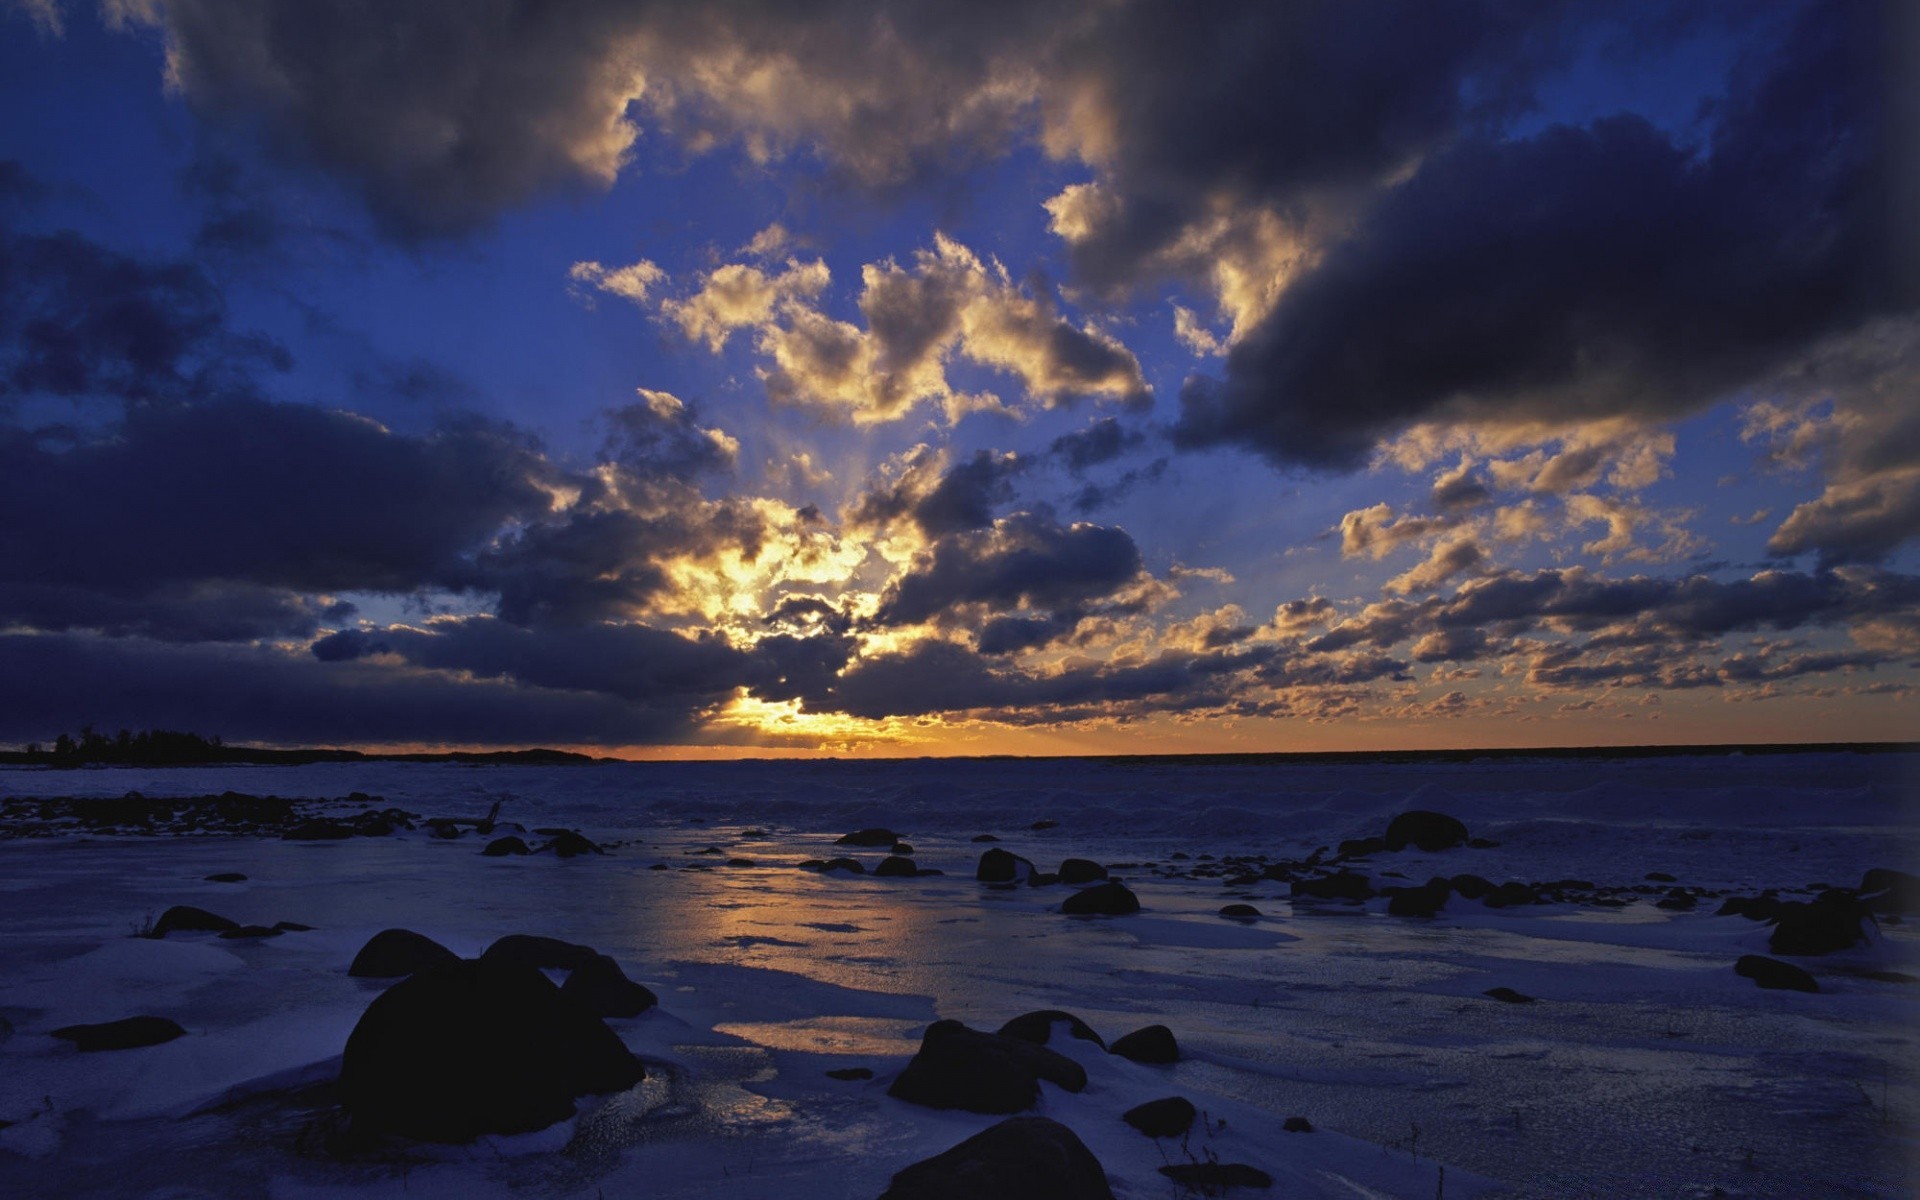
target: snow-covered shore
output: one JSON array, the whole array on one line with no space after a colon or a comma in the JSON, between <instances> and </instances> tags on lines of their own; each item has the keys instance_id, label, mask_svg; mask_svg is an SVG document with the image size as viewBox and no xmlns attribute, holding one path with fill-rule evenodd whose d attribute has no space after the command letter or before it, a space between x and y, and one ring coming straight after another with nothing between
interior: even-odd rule
<instances>
[{"instance_id":1,"label":"snow-covered shore","mask_svg":"<svg viewBox=\"0 0 1920 1200\"><path fill-rule=\"evenodd\" d=\"M1149 1067L1055 1038L1090 1074L1084 1093L1045 1088L1038 1111L1073 1128L1103 1162L1118 1197L1181 1195L1156 1169L1186 1153L1118 1120L1134 1103L1179 1093L1215 1122L1186 1149L1266 1169L1280 1194L1433 1196L1445 1163L1445 1195L1820 1195L1911 1195L1920 985L1879 976L1920 973L1912 925L1886 925L1864 946L1799 962L1819 979L1819 994L1761 989L1731 970L1739 955L1767 952L1764 924L1655 906L1669 885L1743 894L1856 884L1868 867L1920 868L1912 755L1793 756L1328 765L1028 761L670 764L545 768L394 764L0 773L0 796L184 796L223 791L334 799L358 791L425 816L478 817L498 800L502 822L579 829L611 847L607 856L483 859L479 840L410 833L329 842L63 833L0 843L0 1087L0 1191L77 1195L553 1194L876 1197L892 1174L993 1123L993 1117L915 1107L885 1094L931 1020L954 1017L986 1030L1030 1009L1066 1008L1108 1037L1163 1022L1181 1039L1182 1063ZM375 931L414 928L469 956L505 933L541 933L596 947L661 996L657 1009L609 1023L649 1065L648 1081L544 1133L341 1162L315 1146L341 1046L381 984L347 977L346 964ZM1624 906L1569 902L1492 909L1456 897L1433 920L1386 916L1384 903L1303 902L1250 867L1377 834L1409 808L1449 812L1498 846L1376 854L1353 866L1381 886L1470 873L1495 881L1587 880ZM1129 917L1064 917L1065 886L992 890L973 880L983 833L1049 871L1070 855L1104 862L1138 894L1144 911ZM801 860L850 853L834 837L877 824L902 832L933 877L886 879L796 869ZM151 914L189 903L250 923L299 922L315 929L259 941L130 937ZM140 1012L172 1016L189 1035L142 1050L77 1055L48 1031ZM1538 998L1528 1006L1487 999L1497 985ZM832 1080L826 1069L869 1066L872 1081ZM1217 915L1229 901L1257 907L1251 922ZM1291 1115L1309 1117L1316 1133L1283 1133Z\"/></svg>"}]
</instances>

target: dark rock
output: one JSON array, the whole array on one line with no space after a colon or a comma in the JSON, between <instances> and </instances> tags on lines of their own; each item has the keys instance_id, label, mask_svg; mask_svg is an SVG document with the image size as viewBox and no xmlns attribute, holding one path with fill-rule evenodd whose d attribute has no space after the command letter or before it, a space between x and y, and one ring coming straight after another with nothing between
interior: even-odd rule
<instances>
[{"instance_id":1,"label":"dark rock","mask_svg":"<svg viewBox=\"0 0 1920 1200\"><path fill-rule=\"evenodd\" d=\"M1342 840L1338 845L1337 852L1339 856L1345 858L1369 856L1383 852L1388 848L1386 840L1380 837L1366 837L1362 838Z\"/></svg>"},{"instance_id":2,"label":"dark rock","mask_svg":"<svg viewBox=\"0 0 1920 1200\"><path fill-rule=\"evenodd\" d=\"M866 869L864 864L857 860L849 857L838 857L827 861L819 868L822 872L845 871L856 874L866 874Z\"/></svg>"},{"instance_id":3,"label":"dark rock","mask_svg":"<svg viewBox=\"0 0 1920 1200\"><path fill-rule=\"evenodd\" d=\"M463 836L465 830L452 818L432 818L423 822L431 831L433 837L441 839L455 839Z\"/></svg>"},{"instance_id":4,"label":"dark rock","mask_svg":"<svg viewBox=\"0 0 1920 1200\"><path fill-rule=\"evenodd\" d=\"M52 1036L73 1043L78 1050L88 1052L131 1049L161 1044L183 1036L186 1031L174 1021L162 1017L141 1015L104 1023L70 1025L50 1031Z\"/></svg>"},{"instance_id":5,"label":"dark rock","mask_svg":"<svg viewBox=\"0 0 1920 1200\"><path fill-rule=\"evenodd\" d=\"M913 846L907 842L901 841L895 843L889 850L890 854L901 856L912 856L915 852Z\"/></svg>"},{"instance_id":6,"label":"dark rock","mask_svg":"<svg viewBox=\"0 0 1920 1200\"><path fill-rule=\"evenodd\" d=\"M1676 887L1669 890L1655 906L1659 908L1674 911L1691 911L1698 905L1697 897L1681 888Z\"/></svg>"},{"instance_id":7,"label":"dark rock","mask_svg":"<svg viewBox=\"0 0 1920 1200\"><path fill-rule=\"evenodd\" d=\"M1171 1096L1138 1105L1122 1114L1122 1119L1132 1127L1152 1138L1177 1137L1187 1132L1197 1114L1195 1106L1183 1096Z\"/></svg>"},{"instance_id":8,"label":"dark rock","mask_svg":"<svg viewBox=\"0 0 1920 1200\"><path fill-rule=\"evenodd\" d=\"M543 849L554 852L558 857L565 859L587 854L603 855L605 851L602 847L575 831L562 830L552 836Z\"/></svg>"},{"instance_id":9,"label":"dark rock","mask_svg":"<svg viewBox=\"0 0 1920 1200\"><path fill-rule=\"evenodd\" d=\"M1454 891L1464 899L1470 901L1483 899L1495 886L1488 880L1475 874L1461 874L1452 877L1450 882Z\"/></svg>"},{"instance_id":10,"label":"dark rock","mask_svg":"<svg viewBox=\"0 0 1920 1200\"><path fill-rule=\"evenodd\" d=\"M1163 1024L1154 1024L1129 1033L1116 1040L1110 1047L1112 1053L1142 1064L1170 1064L1178 1061L1180 1056L1176 1040L1171 1030Z\"/></svg>"},{"instance_id":11,"label":"dark rock","mask_svg":"<svg viewBox=\"0 0 1920 1200\"><path fill-rule=\"evenodd\" d=\"M1819 992L1820 988L1812 975L1798 966L1760 955L1744 955L1734 964L1737 975L1752 979L1762 988L1792 990L1813 993Z\"/></svg>"},{"instance_id":12,"label":"dark rock","mask_svg":"<svg viewBox=\"0 0 1920 1200\"><path fill-rule=\"evenodd\" d=\"M382 931L369 940L357 954L349 969L349 976L365 978L390 978L412 974L430 967L461 961L452 951L431 939L410 930L395 928Z\"/></svg>"},{"instance_id":13,"label":"dark rock","mask_svg":"<svg viewBox=\"0 0 1920 1200\"><path fill-rule=\"evenodd\" d=\"M889 847L902 839L896 832L887 829L875 827L851 832L836 839L836 844L860 847Z\"/></svg>"},{"instance_id":14,"label":"dark rock","mask_svg":"<svg viewBox=\"0 0 1920 1200\"><path fill-rule=\"evenodd\" d=\"M489 857L521 856L530 854L531 850L525 841L518 837L509 835L490 841L480 852L482 856Z\"/></svg>"},{"instance_id":15,"label":"dark rock","mask_svg":"<svg viewBox=\"0 0 1920 1200\"><path fill-rule=\"evenodd\" d=\"M1483 837L1472 837L1467 842L1467 847L1474 849L1490 849L1497 848L1502 844L1495 840Z\"/></svg>"},{"instance_id":16,"label":"dark rock","mask_svg":"<svg viewBox=\"0 0 1920 1200\"><path fill-rule=\"evenodd\" d=\"M393 1134L430 1141L459 1142L487 1133L509 1134L539 1129L574 1114L576 1096L621 1091L644 1078L642 1066L609 1028L532 968L502 962L460 961L431 968L389 988L368 1007L345 1044L340 1078L341 1096L356 1132Z\"/></svg>"},{"instance_id":17,"label":"dark rock","mask_svg":"<svg viewBox=\"0 0 1920 1200\"><path fill-rule=\"evenodd\" d=\"M276 937L286 932L279 927L255 925L245 925L223 931L217 936L222 939L254 939Z\"/></svg>"},{"instance_id":18,"label":"dark rock","mask_svg":"<svg viewBox=\"0 0 1920 1200\"><path fill-rule=\"evenodd\" d=\"M1100 864L1083 858L1068 858L1061 863L1058 875L1061 882L1071 885L1079 885L1108 879L1108 870Z\"/></svg>"},{"instance_id":19,"label":"dark rock","mask_svg":"<svg viewBox=\"0 0 1920 1200\"><path fill-rule=\"evenodd\" d=\"M1037 820L1030 824L1029 829L1035 831L1043 831L1058 827L1060 822L1053 819L1043 819Z\"/></svg>"},{"instance_id":20,"label":"dark rock","mask_svg":"<svg viewBox=\"0 0 1920 1200\"><path fill-rule=\"evenodd\" d=\"M1035 868L1029 860L998 848L992 848L982 853L976 869L976 880L989 883L1014 882L1032 874Z\"/></svg>"},{"instance_id":21,"label":"dark rock","mask_svg":"<svg viewBox=\"0 0 1920 1200\"><path fill-rule=\"evenodd\" d=\"M1016 1038L973 1030L956 1021L943 1019L928 1028L918 1052L889 1088L888 1095L932 1108L955 1108L990 1114L1018 1112L1031 1106L1039 1095L1039 1081L1044 1079L1075 1093L1086 1087L1086 1072L1078 1063L1053 1051Z\"/></svg>"},{"instance_id":22,"label":"dark rock","mask_svg":"<svg viewBox=\"0 0 1920 1200\"><path fill-rule=\"evenodd\" d=\"M874 1073L871 1068L863 1067L842 1068L830 1069L825 1072L826 1076L839 1080L848 1081L867 1080L873 1078Z\"/></svg>"},{"instance_id":23,"label":"dark rock","mask_svg":"<svg viewBox=\"0 0 1920 1200\"><path fill-rule=\"evenodd\" d=\"M1760 921L1773 921L1779 917L1782 904L1777 898L1765 895L1754 897L1731 896L1725 899L1715 915L1734 915Z\"/></svg>"},{"instance_id":24,"label":"dark rock","mask_svg":"<svg viewBox=\"0 0 1920 1200\"><path fill-rule=\"evenodd\" d=\"M1516 1004L1529 1004L1535 1002L1535 998L1519 992L1509 987L1499 986L1486 991L1482 994L1505 1003Z\"/></svg>"},{"instance_id":25,"label":"dark rock","mask_svg":"<svg viewBox=\"0 0 1920 1200\"><path fill-rule=\"evenodd\" d=\"M1888 868L1872 868L1865 872L1858 891L1870 910L1877 913L1903 916L1920 910L1920 876Z\"/></svg>"},{"instance_id":26,"label":"dark rock","mask_svg":"<svg viewBox=\"0 0 1920 1200\"><path fill-rule=\"evenodd\" d=\"M1332 899L1361 901L1372 897L1375 893L1367 876L1355 872L1341 871L1329 876L1296 880L1289 885L1291 896L1319 899Z\"/></svg>"},{"instance_id":27,"label":"dark rock","mask_svg":"<svg viewBox=\"0 0 1920 1200\"><path fill-rule=\"evenodd\" d=\"M627 978L614 959L605 955L596 954L572 969L562 987L562 994L575 1000L587 1011L600 1018L622 1018L636 1016L657 1004L657 996L648 988Z\"/></svg>"},{"instance_id":28,"label":"dark rock","mask_svg":"<svg viewBox=\"0 0 1920 1200\"><path fill-rule=\"evenodd\" d=\"M1284 1120L1283 1131L1293 1133L1311 1133L1315 1131L1311 1122L1303 1116L1290 1116Z\"/></svg>"},{"instance_id":29,"label":"dark rock","mask_svg":"<svg viewBox=\"0 0 1920 1200\"><path fill-rule=\"evenodd\" d=\"M1011 1019L997 1031L1000 1036L1014 1038L1042 1046L1049 1042L1053 1024L1065 1023L1072 1037L1091 1042L1105 1050L1107 1044L1094 1030L1078 1017L1060 1010L1037 1010Z\"/></svg>"},{"instance_id":30,"label":"dark rock","mask_svg":"<svg viewBox=\"0 0 1920 1200\"><path fill-rule=\"evenodd\" d=\"M486 949L480 957L481 961L526 966L534 968L573 971L600 956L590 947L543 936L515 934L500 937Z\"/></svg>"},{"instance_id":31,"label":"dark rock","mask_svg":"<svg viewBox=\"0 0 1920 1200\"><path fill-rule=\"evenodd\" d=\"M1389 889L1388 914L1396 916L1431 918L1443 909L1452 890L1449 880L1437 877L1420 887Z\"/></svg>"},{"instance_id":32,"label":"dark rock","mask_svg":"<svg viewBox=\"0 0 1920 1200\"><path fill-rule=\"evenodd\" d=\"M249 879L247 875L237 872L222 872L209 875L203 878L208 882L233 883L243 882Z\"/></svg>"},{"instance_id":33,"label":"dark rock","mask_svg":"<svg viewBox=\"0 0 1920 1200\"><path fill-rule=\"evenodd\" d=\"M970 840L975 843L992 843L1001 840L996 836L989 833L985 833L975 836Z\"/></svg>"},{"instance_id":34,"label":"dark rock","mask_svg":"<svg viewBox=\"0 0 1920 1200\"><path fill-rule=\"evenodd\" d=\"M1867 938L1862 923L1868 916L1866 907L1856 896L1830 888L1810 903L1787 902L1780 905L1775 926L1769 938L1769 947L1773 953L1801 956L1819 955L1847 949Z\"/></svg>"},{"instance_id":35,"label":"dark rock","mask_svg":"<svg viewBox=\"0 0 1920 1200\"><path fill-rule=\"evenodd\" d=\"M1160 1173L1180 1184L1200 1190L1204 1194L1213 1194L1213 1190L1237 1187L1268 1188L1272 1186L1272 1176L1247 1164L1211 1162L1198 1162L1163 1166L1159 1168Z\"/></svg>"},{"instance_id":36,"label":"dark rock","mask_svg":"<svg viewBox=\"0 0 1920 1200\"><path fill-rule=\"evenodd\" d=\"M1388 850L1401 851L1411 844L1424 852L1437 852L1464 844L1468 839L1467 827L1456 818L1441 813L1419 810L1412 810L1398 815L1392 819L1384 836Z\"/></svg>"},{"instance_id":37,"label":"dark rock","mask_svg":"<svg viewBox=\"0 0 1920 1200\"><path fill-rule=\"evenodd\" d=\"M896 855L890 855L878 863L873 873L880 877L914 877L917 873L917 867L913 859Z\"/></svg>"},{"instance_id":38,"label":"dark rock","mask_svg":"<svg viewBox=\"0 0 1920 1200\"><path fill-rule=\"evenodd\" d=\"M896 1174L879 1200L1077 1200L1114 1200L1101 1164L1069 1128L1044 1117L1015 1117L998 1123L934 1157L912 1165Z\"/></svg>"},{"instance_id":39,"label":"dark rock","mask_svg":"<svg viewBox=\"0 0 1920 1200\"><path fill-rule=\"evenodd\" d=\"M1522 905L1530 905L1537 902L1538 898L1530 885L1522 882L1510 881L1495 886L1482 897L1483 904L1489 908L1501 908Z\"/></svg>"},{"instance_id":40,"label":"dark rock","mask_svg":"<svg viewBox=\"0 0 1920 1200\"><path fill-rule=\"evenodd\" d=\"M1029 887L1044 887L1056 885L1061 882L1060 877L1055 873L1034 871L1027 874L1026 881Z\"/></svg>"},{"instance_id":41,"label":"dark rock","mask_svg":"<svg viewBox=\"0 0 1920 1200\"><path fill-rule=\"evenodd\" d=\"M1236 903L1223 906L1219 911L1220 916L1238 919L1255 919L1261 916L1260 911L1252 905L1243 903Z\"/></svg>"},{"instance_id":42,"label":"dark rock","mask_svg":"<svg viewBox=\"0 0 1920 1200\"><path fill-rule=\"evenodd\" d=\"M1062 912L1071 915L1129 915L1140 911L1140 904L1134 893L1122 884L1110 881L1092 886L1067 897L1062 904Z\"/></svg>"},{"instance_id":43,"label":"dark rock","mask_svg":"<svg viewBox=\"0 0 1920 1200\"><path fill-rule=\"evenodd\" d=\"M1676 877L1666 872L1654 871L1646 873L1643 877L1647 882L1672 883L1677 882Z\"/></svg>"},{"instance_id":44,"label":"dark rock","mask_svg":"<svg viewBox=\"0 0 1920 1200\"><path fill-rule=\"evenodd\" d=\"M355 836L355 830L348 824L321 818L311 818L295 823L282 834L284 840L344 840Z\"/></svg>"},{"instance_id":45,"label":"dark rock","mask_svg":"<svg viewBox=\"0 0 1920 1200\"><path fill-rule=\"evenodd\" d=\"M742 868L753 867L757 864L753 859L741 857L731 857L726 860L725 865L729 867Z\"/></svg>"},{"instance_id":46,"label":"dark rock","mask_svg":"<svg viewBox=\"0 0 1920 1200\"><path fill-rule=\"evenodd\" d=\"M314 927L300 923L285 920L276 922L272 928L281 932L307 932L312 931Z\"/></svg>"},{"instance_id":47,"label":"dark rock","mask_svg":"<svg viewBox=\"0 0 1920 1200\"><path fill-rule=\"evenodd\" d=\"M224 932L239 928L239 923L233 920L194 906L179 905L168 908L154 925L152 931L153 936L162 937L175 932Z\"/></svg>"}]
</instances>

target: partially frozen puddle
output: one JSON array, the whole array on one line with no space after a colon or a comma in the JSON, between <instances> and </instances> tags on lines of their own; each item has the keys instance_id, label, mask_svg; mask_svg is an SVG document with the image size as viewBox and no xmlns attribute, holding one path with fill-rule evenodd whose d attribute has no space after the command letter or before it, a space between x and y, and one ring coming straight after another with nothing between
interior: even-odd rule
<instances>
[{"instance_id":1,"label":"partially frozen puddle","mask_svg":"<svg viewBox=\"0 0 1920 1200\"><path fill-rule=\"evenodd\" d=\"M785 1022L730 1022L716 1025L714 1030L775 1050L858 1056L899 1055L913 1051L926 1022L862 1016L826 1016Z\"/></svg>"}]
</instances>

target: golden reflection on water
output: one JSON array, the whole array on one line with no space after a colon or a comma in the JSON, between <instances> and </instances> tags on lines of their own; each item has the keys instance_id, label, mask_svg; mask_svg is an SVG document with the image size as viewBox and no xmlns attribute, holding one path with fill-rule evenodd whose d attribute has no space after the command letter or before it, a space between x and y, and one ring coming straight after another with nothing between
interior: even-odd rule
<instances>
[{"instance_id":1,"label":"golden reflection on water","mask_svg":"<svg viewBox=\"0 0 1920 1200\"><path fill-rule=\"evenodd\" d=\"M715 1025L715 1030L775 1050L844 1055L904 1055L914 1051L926 1024L923 1020L854 1016L825 1016L784 1022L732 1022Z\"/></svg>"}]
</instances>

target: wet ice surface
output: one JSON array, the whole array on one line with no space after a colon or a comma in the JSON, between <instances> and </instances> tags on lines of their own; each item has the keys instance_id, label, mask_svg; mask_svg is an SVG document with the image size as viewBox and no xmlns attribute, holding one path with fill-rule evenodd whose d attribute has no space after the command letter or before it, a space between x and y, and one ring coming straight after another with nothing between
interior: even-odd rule
<instances>
[{"instance_id":1,"label":"wet ice surface","mask_svg":"<svg viewBox=\"0 0 1920 1200\"><path fill-rule=\"evenodd\" d=\"M1823 993L1764 992L1730 970L1735 957L1766 950L1763 925L1697 912L1545 906L1494 911L1457 899L1433 922L1386 917L1383 903L1292 905L1282 883L1233 888L1182 871L1231 854L1289 857L1370 833L1408 806L1452 812L1498 849L1377 855L1365 868L1380 884L1462 873L1631 885L1660 870L1687 884L1744 891L1856 883L1867 866L1920 867L1912 757L1789 757L1315 766L993 762L877 764L630 765L549 769L390 764L154 771L0 772L0 795L189 795L226 789L304 798L370 792L423 815L477 816L502 799L501 820L576 827L617 846L603 859L481 859L473 836L300 843L244 838L65 838L0 842L0 1011L15 1027L0 1049L0 1193L73 1195L583 1195L875 1197L895 1170L957 1142L995 1119L918 1109L883 1094L930 1020L952 1016L986 1029L1036 1007L1073 1010L1109 1039L1153 1021L1173 1027L1188 1057L1174 1068L1139 1066L1070 1041L1093 1081L1080 1096L1045 1088L1040 1111L1072 1126L1102 1159L1121 1198L1179 1195L1155 1170L1170 1153L1117 1120L1133 1103L1180 1091L1226 1126L1191 1146L1271 1171L1279 1194L1432 1196L1444 1162L1446 1194L1589 1195L1913 1195L1920 987L1848 972L1920 970L1920 941L1905 924L1848 953L1809 960ZM660 994L659 1009L612 1025L649 1066L649 1080L542 1134L340 1162L324 1150L338 1053L379 983L349 979L344 967L371 933L398 924L471 955L509 931L591 943ZM1116 864L1146 909L1127 918L1067 918L1056 911L1067 888L988 890L971 878L982 831L1049 870L1068 855ZM891 880L794 870L843 832L871 825L896 828L943 877ZM142 921L175 903L193 903L245 922L302 921L317 930L259 942L128 936ZM76 1056L46 1031L137 1012L173 1016L190 1035L146 1050ZM1481 995L1500 984L1540 998L1535 1005L1502 1005ZM1263 911L1251 924L1215 915L1231 899ZM1282 1117L1309 1116L1321 1133L1281 1134ZM873 1068L867 1083L825 1077L843 1065ZM229 869L251 877L239 885L202 882Z\"/></svg>"}]
</instances>

